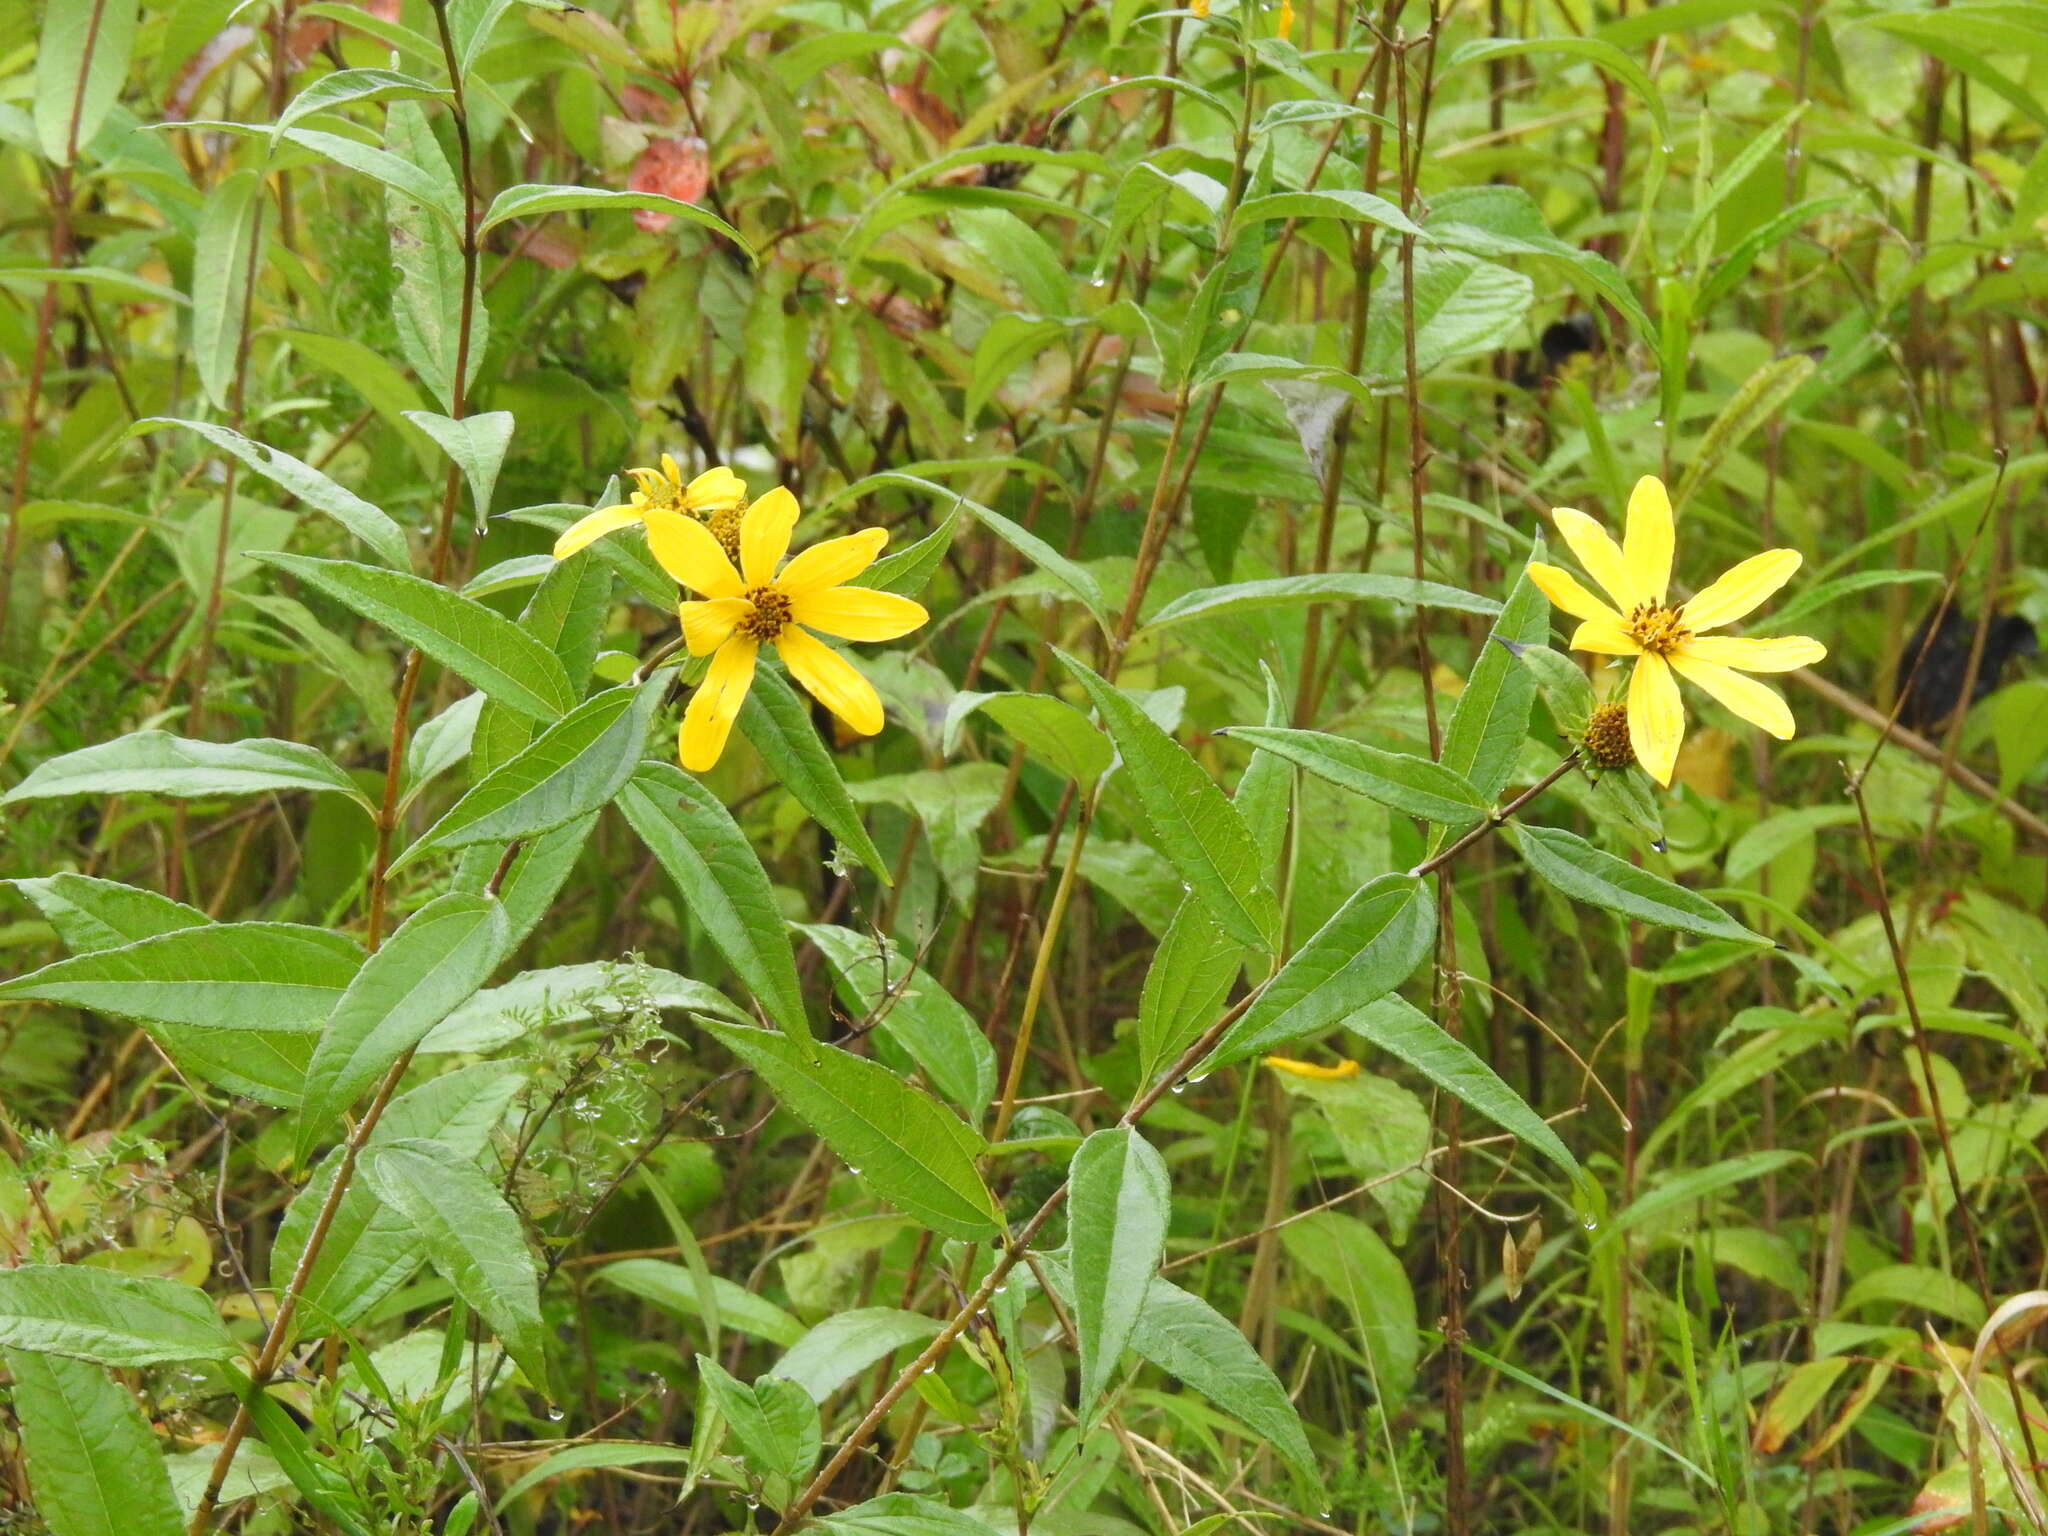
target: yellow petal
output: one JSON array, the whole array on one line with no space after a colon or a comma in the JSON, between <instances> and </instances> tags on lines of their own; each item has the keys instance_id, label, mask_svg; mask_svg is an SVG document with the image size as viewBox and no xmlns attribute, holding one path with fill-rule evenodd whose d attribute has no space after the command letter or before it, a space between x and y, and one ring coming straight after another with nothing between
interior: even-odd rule
<instances>
[{"instance_id":1,"label":"yellow petal","mask_svg":"<svg viewBox=\"0 0 2048 1536\"><path fill-rule=\"evenodd\" d=\"M1661 606L1670 580L1675 536L1671 504L1663 482L1655 476L1644 476L1637 482L1628 505L1623 557L1628 576L1642 595Z\"/></svg>"},{"instance_id":2,"label":"yellow petal","mask_svg":"<svg viewBox=\"0 0 2048 1536\"><path fill-rule=\"evenodd\" d=\"M1793 549L1774 549L1752 556L1737 564L1683 606L1680 621L1695 633L1739 620L1775 593L1799 568L1802 556Z\"/></svg>"},{"instance_id":3,"label":"yellow petal","mask_svg":"<svg viewBox=\"0 0 2048 1536\"><path fill-rule=\"evenodd\" d=\"M1680 652L1671 655L1670 664L1679 674L1701 688L1734 714L1780 739L1792 738L1795 728L1793 717L1783 698L1770 688L1728 668Z\"/></svg>"},{"instance_id":4,"label":"yellow petal","mask_svg":"<svg viewBox=\"0 0 2048 1536\"><path fill-rule=\"evenodd\" d=\"M1783 672L1814 664L1826 657L1826 647L1816 640L1803 636L1767 638L1742 638L1719 636L1695 636L1682 647L1684 654L1705 662L1750 672Z\"/></svg>"},{"instance_id":5,"label":"yellow petal","mask_svg":"<svg viewBox=\"0 0 2048 1536\"><path fill-rule=\"evenodd\" d=\"M661 456L661 467L663 476L674 485L680 486L682 482L682 473L680 467L674 457L665 451Z\"/></svg>"},{"instance_id":6,"label":"yellow petal","mask_svg":"<svg viewBox=\"0 0 2048 1536\"><path fill-rule=\"evenodd\" d=\"M752 680L758 647L753 640L734 639L719 649L704 680L686 708L679 732L679 756L683 766L695 772L705 772L717 763Z\"/></svg>"},{"instance_id":7,"label":"yellow petal","mask_svg":"<svg viewBox=\"0 0 2048 1536\"><path fill-rule=\"evenodd\" d=\"M839 585L862 573L873 561L888 541L888 530L880 528L868 528L846 536L820 542L798 553L783 570L776 583L778 590L793 598Z\"/></svg>"},{"instance_id":8,"label":"yellow petal","mask_svg":"<svg viewBox=\"0 0 2048 1536\"><path fill-rule=\"evenodd\" d=\"M1346 1059L1332 1066L1297 1060L1270 1054L1262 1059L1263 1064L1282 1073L1310 1080L1330 1081L1346 1079L1358 1075L1360 1068L1356 1061Z\"/></svg>"},{"instance_id":9,"label":"yellow petal","mask_svg":"<svg viewBox=\"0 0 2048 1536\"><path fill-rule=\"evenodd\" d=\"M799 515L796 498L784 487L777 487L749 506L743 516L740 534L741 570L749 587L763 586L773 581L778 567L787 551L791 534Z\"/></svg>"},{"instance_id":10,"label":"yellow petal","mask_svg":"<svg viewBox=\"0 0 2048 1536\"><path fill-rule=\"evenodd\" d=\"M1627 712L1631 743L1644 770L1659 784L1668 786L1684 733L1683 709L1673 672L1662 656L1647 652L1638 659L1631 681L1627 704Z\"/></svg>"},{"instance_id":11,"label":"yellow petal","mask_svg":"<svg viewBox=\"0 0 2048 1536\"><path fill-rule=\"evenodd\" d=\"M1622 626L1610 618L1587 620L1576 629L1570 642L1570 649L1606 655L1627 656L1640 653L1642 648Z\"/></svg>"},{"instance_id":12,"label":"yellow petal","mask_svg":"<svg viewBox=\"0 0 2048 1536\"><path fill-rule=\"evenodd\" d=\"M686 601L680 604L678 610L683 635L690 653L695 656L707 655L716 650L730 638L737 624L753 611L753 605L740 596L701 601Z\"/></svg>"},{"instance_id":13,"label":"yellow petal","mask_svg":"<svg viewBox=\"0 0 2048 1536\"><path fill-rule=\"evenodd\" d=\"M1581 512L1567 508L1554 508L1552 514L1554 522L1581 565L1606 592L1621 612L1627 613L1648 599L1632 579L1621 549L1599 523Z\"/></svg>"},{"instance_id":14,"label":"yellow petal","mask_svg":"<svg viewBox=\"0 0 2048 1536\"><path fill-rule=\"evenodd\" d=\"M845 586L800 593L792 598L792 616L796 622L839 638L858 641L879 641L897 638L927 622L929 615L922 605L904 596L872 589Z\"/></svg>"},{"instance_id":15,"label":"yellow petal","mask_svg":"<svg viewBox=\"0 0 2048 1536\"><path fill-rule=\"evenodd\" d=\"M700 513L731 509L745 499L746 489L744 482L728 467L718 466L699 475L690 482L684 495L684 504L689 509Z\"/></svg>"},{"instance_id":16,"label":"yellow petal","mask_svg":"<svg viewBox=\"0 0 2048 1536\"><path fill-rule=\"evenodd\" d=\"M1620 626L1622 616L1590 592L1568 572L1558 567L1539 562L1529 562L1526 571L1531 581L1556 607L1584 621L1603 621Z\"/></svg>"},{"instance_id":17,"label":"yellow petal","mask_svg":"<svg viewBox=\"0 0 2048 1536\"><path fill-rule=\"evenodd\" d=\"M883 707L874 686L842 656L802 629L786 629L775 642L778 653L788 670L807 691L850 728L863 735L876 735L884 725Z\"/></svg>"},{"instance_id":18,"label":"yellow petal","mask_svg":"<svg viewBox=\"0 0 2048 1536\"><path fill-rule=\"evenodd\" d=\"M637 506L621 504L593 511L577 521L560 535L553 548L555 559L565 559L586 547L597 539L618 529L640 523L643 511Z\"/></svg>"},{"instance_id":19,"label":"yellow petal","mask_svg":"<svg viewBox=\"0 0 2048 1536\"><path fill-rule=\"evenodd\" d=\"M737 597L743 589L740 579L714 535L699 521L674 512L654 511L646 519L649 545L658 562L680 584L711 598Z\"/></svg>"}]
</instances>

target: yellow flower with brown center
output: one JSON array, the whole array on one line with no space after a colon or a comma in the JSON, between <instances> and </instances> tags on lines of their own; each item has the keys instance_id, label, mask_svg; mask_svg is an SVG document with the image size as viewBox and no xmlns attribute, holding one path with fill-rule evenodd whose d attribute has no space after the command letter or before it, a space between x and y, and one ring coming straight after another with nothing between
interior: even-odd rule
<instances>
[{"instance_id":1,"label":"yellow flower with brown center","mask_svg":"<svg viewBox=\"0 0 2048 1536\"><path fill-rule=\"evenodd\" d=\"M1648 774L1668 786L1686 726L1676 678L1682 675L1741 718L1784 740L1795 734L1793 716L1780 694L1742 674L1784 672L1815 663L1826 655L1825 647L1809 637L1741 638L1705 634L1742 618L1774 594L1800 566L1802 556L1792 549L1773 549L1743 560L1687 602L1672 604L1667 596L1676 538L1670 501L1661 479L1645 475L1630 496L1624 540L1620 547L1595 520L1571 508L1553 508L1555 525L1583 567L1614 601L1611 607L1559 567L1532 561L1528 576L1554 605L1582 621L1570 641L1573 650L1636 658L1626 705L1627 738Z\"/></svg>"},{"instance_id":2,"label":"yellow flower with brown center","mask_svg":"<svg viewBox=\"0 0 2048 1536\"><path fill-rule=\"evenodd\" d=\"M738 567L706 523L683 516L652 516L646 523L650 551L677 583L703 596L678 605L683 635L691 655L712 657L710 668L686 708L678 738L682 766L701 773L717 763L752 681L760 647L770 645L794 679L850 729L862 735L876 735L885 721L877 690L849 661L810 631L859 642L896 639L928 620L923 606L898 594L845 585L869 566L887 542L887 530L874 527L814 545L783 563L800 507L788 489L777 487L747 508L738 528Z\"/></svg>"},{"instance_id":3,"label":"yellow flower with brown center","mask_svg":"<svg viewBox=\"0 0 2048 1536\"><path fill-rule=\"evenodd\" d=\"M746 486L731 469L719 465L685 483L680 467L671 454L662 454L659 468L634 468L627 472L636 484L627 502L595 510L561 533L552 551L556 559L564 559L609 533L666 516L679 516L708 524L733 559L739 554L738 523L746 504Z\"/></svg>"}]
</instances>

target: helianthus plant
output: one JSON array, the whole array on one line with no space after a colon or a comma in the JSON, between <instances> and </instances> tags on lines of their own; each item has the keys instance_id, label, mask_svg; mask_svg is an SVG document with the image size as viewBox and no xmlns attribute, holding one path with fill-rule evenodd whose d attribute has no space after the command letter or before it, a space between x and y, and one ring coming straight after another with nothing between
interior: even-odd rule
<instances>
[{"instance_id":1,"label":"helianthus plant","mask_svg":"<svg viewBox=\"0 0 2048 1536\"><path fill-rule=\"evenodd\" d=\"M1573 508L1553 508L1554 524L1583 567L1613 601L1605 603L1566 570L1540 561L1528 564L1529 577L1555 606L1581 620L1570 641L1571 648L1599 655L1636 658L1627 694L1628 738L1637 759L1656 782L1668 786L1686 728L1677 678L1682 675L1736 715L1783 740L1795 734L1794 718L1781 695L1743 674L1787 672L1822 660L1827 648L1807 636L1747 638L1705 634L1744 617L1777 592L1802 564L1797 549L1770 549L1739 562L1692 598L1674 604L1669 599L1676 531L1669 497L1661 479L1647 474L1638 481L1629 500L1624 539L1619 546L1595 519Z\"/></svg>"}]
</instances>

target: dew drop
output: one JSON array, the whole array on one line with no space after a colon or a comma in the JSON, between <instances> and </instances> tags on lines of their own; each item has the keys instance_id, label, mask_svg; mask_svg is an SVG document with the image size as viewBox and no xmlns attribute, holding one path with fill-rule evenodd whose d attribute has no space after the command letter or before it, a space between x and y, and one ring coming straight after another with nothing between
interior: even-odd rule
<instances>
[{"instance_id":1,"label":"dew drop","mask_svg":"<svg viewBox=\"0 0 2048 1536\"><path fill-rule=\"evenodd\" d=\"M545 1410L545 1416L551 1422L561 1422L565 1416L565 1410L559 1405L550 1403Z\"/></svg>"}]
</instances>

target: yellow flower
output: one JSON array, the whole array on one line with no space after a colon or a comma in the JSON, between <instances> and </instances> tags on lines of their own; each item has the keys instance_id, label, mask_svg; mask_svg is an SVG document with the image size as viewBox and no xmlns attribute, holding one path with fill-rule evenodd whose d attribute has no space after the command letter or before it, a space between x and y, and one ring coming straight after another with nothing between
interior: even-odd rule
<instances>
[{"instance_id":1,"label":"yellow flower","mask_svg":"<svg viewBox=\"0 0 2048 1536\"><path fill-rule=\"evenodd\" d=\"M1207 19L1210 8L1210 0L1189 0L1189 9L1196 19Z\"/></svg>"},{"instance_id":2,"label":"yellow flower","mask_svg":"<svg viewBox=\"0 0 2048 1536\"><path fill-rule=\"evenodd\" d=\"M627 471L637 485L627 502L593 511L561 534L552 550L556 559L565 559L608 533L665 516L677 515L707 523L731 555L737 558L739 521L746 504L745 484L727 467L719 466L700 474L685 485L680 467L671 455L663 453L659 469L635 468Z\"/></svg>"},{"instance_id":3,"label":"yellow flower","mask_svg":"<svg viewBox=\"0 0 2048 1536\"><path fill-rule=\"evenodd\" d=\"M844 585L870 565L887 542L887 531L876 527L816 544L782 564L799 511L796 498L780 486L748 507L738 530L738 569L706 523L680 516L651 516L646 523L650 550L671 577L704 597L679 604L682 633L692 655L713 657L708 672L686 708L679 735L681 764L700 773L716 764L752 681L759 647L769 642L791 675L837 718L860 735L875 735L883 726L883 708L876 690L844 657L809 632L815 630L847 640L876 641L897 638L927 621L928 613L917 601L888 592Z\"/></svg>"},{"instance_id":4,"label":"yellow flower","mask_svg":"<svg viewBox=\"0 0 2048 1536\"><path fill-rule=\"evenodd\" d=\"M1343 1060L1333 1066L1307 1062L1273 1055L1262 1058L1263 1064L1284 1074L1317 1081L1343 1080L1357 1075L1361 1069L1355 1060Z\"/></svg>"},{"instance_id":5,"label":"yellow flower","mask_svg":"<svg viewBox=\"0 0 2048 1536\"><path fill-rule=\"evenodd\" d=\"M1573 509L1553 508L1555 524L1581 564L1614 601L1611 608L1561 568L1532 561L1529 577L1553 604L1582 621L1571 639L1571 648L1604 655L1637 657L1627 697L1627 735L1646 771L1660 784L1668 785L1684 734L1684 716L1676 676L1684 676L1738 716L1783 740L1794 735L1794 720L1781 695L1741 673L1791 671L1824 658L1826 648L1810 637L1738 638L1703 634L1742 618L1775 593L1799 567L1802 557L1794 549L1772 549L1743 560L1687 602L1673 606L1666 600L1675 543L1670 500L1660 479L1645 475L1630 496L1624 542L1620 547L1595 520Z\"/></svg>"},{"instance_id":6,"label":"yellow flower","mask_svg":"<svg viewBox=\"0 0 2048 1536\"><path fill-rule=\"evenodd\" d=\"M1288 40L1295 20L1295 11L1291 0L1281 0L1278 12L1275 36L1281 40Z\"/></svg>"}]
</instances>

